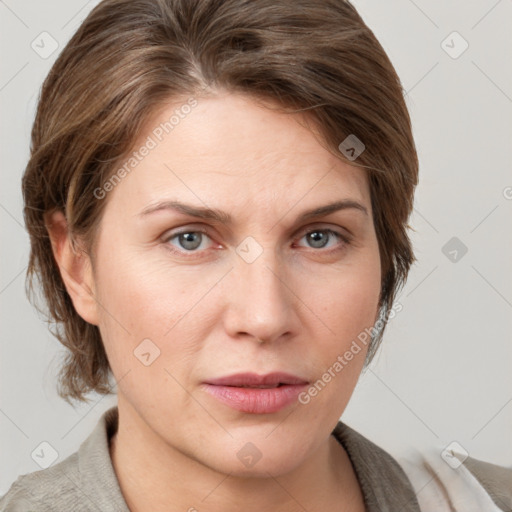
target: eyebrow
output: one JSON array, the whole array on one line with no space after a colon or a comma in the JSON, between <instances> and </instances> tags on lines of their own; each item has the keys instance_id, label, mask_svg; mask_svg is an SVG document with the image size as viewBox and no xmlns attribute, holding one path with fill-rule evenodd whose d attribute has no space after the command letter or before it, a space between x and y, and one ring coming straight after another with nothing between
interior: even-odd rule
<instances>
[{"instance_id":1,"label":"eyebrow","mask_svg":"<svg viewBox=\"0 0 512 512\"><path fill-rule=\"evenodd\" d=\"M231 215L221 210L187 204L179 201L171 200L156 203L145 208L137 216L143 218L157 211L166 210L176 211L189 216L204 219L216 221L222 224L231 225L233 222ZM326 216L337 211L349 209L354 209L362 212L368 216L367 208L355 200L349 199L343 199L304 212L296 219L296 223L315 218Z\"/></svg>"}]
</instances>

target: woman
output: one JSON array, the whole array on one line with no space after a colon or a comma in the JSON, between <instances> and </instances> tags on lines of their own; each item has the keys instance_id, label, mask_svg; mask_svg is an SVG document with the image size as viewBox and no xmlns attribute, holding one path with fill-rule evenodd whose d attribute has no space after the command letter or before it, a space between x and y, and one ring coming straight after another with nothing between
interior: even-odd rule
<instances>
[{"instance_id":1,"label":"woman","mask_svg":"<svg viewBox=\"0 0 512 512\"><path fill-rule=\"evenodd\" d=\"M349 2L334 1L105 0L92 11L57 60L43 86L32 136L32 153L23 180L26 223L32 240L29 277L39 276L51 315L63 327L55 334L70 352L60 377L60 395L67 400L84 400L86 392L111 393L110 376L117 382L118 406L108 410L75 455L47 469L18 479L0 502L3 510L58 510L145 511L318 510L375 511L420 510L415 488L399 464L389 454L340 421L362 369L369 364L380 343L388 318L394 314L394 298L415 258L406 229L418 176L418 161L401 84L385 52Z\"/></svg>"}]
</instances>

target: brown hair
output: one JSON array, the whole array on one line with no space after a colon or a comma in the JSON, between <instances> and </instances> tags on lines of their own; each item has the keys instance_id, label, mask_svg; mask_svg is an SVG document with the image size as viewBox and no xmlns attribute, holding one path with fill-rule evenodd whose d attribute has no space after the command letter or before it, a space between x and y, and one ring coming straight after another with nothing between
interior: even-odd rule
<instances>
[{"instance_id":1,"label":"brown hair","mask_svg":"<svg viewBox=\"0 0 512 512\"><path fill-rule=\"evenodd\" d=\"M383 48L350 3L343 0L105 0L92 10L55 62L42 87L32 132L31 155L22 180L25 222L30 236L31 250L27 276L27 292L33 303L34 277L38 277L43 290L49 324L56 323L53 333L68 350L60 371L58 392L62 398L86 401L86 392L110 393L110 368L98 328L79 317L67 292L55 261L43 214L57 209L65 213L70 233L84 241L84 249L93 260L95 235L106 200L98 200L94 192L110 178L114 165L127 155L153 112L171 99L204 94L205 88L242 92L281 106L283 112L305 111L319 128L325 147L342 160L367 170L382 267L380 313L385 325L372 336L365 365L371 361L380 343L397 291L403 286L414 257L407 231L418 174L418 160L401 83ZM337 146L353 133L367 148L354 162L347 158Z\"/></svg>"}]
</instances>

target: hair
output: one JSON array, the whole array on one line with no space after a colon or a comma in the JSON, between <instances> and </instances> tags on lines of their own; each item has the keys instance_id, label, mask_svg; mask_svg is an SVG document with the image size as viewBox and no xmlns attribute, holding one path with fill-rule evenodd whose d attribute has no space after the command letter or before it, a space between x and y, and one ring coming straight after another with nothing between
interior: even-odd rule
<instances>
[{"instance_id":1,"label":"hair","mask_svg":"<svg viewBox=\"0 0 512 512\"><path fill-rule=\"evenodd\" d=\"M94 261L95 237L107 199L99 200L94 192L112 176L113 167L131 151L153 113L176 98L213 94L218 90L243 93L278 106L283 113L303 112L319 128L322 144L342 161L362 168L367 174L382 271L379 311L382 328L373 330L364 366L368 366L379 346L396 294L405 283L409 269L415 259L407 231L418 174L418 160L402 84L383 48L348 0L104 0L91 11L54 63L42 86L31 136L30 157L22 179L25 219L31 246L25 292L35 307L34 279L36 275L44 295L46 320L53 335L68 349L58 376L58 394L65 400L87 401L86 394L92 391L102 394L112 393L109 379L111 370L98 327L85 321L75 310L54 257L44 214L57 210L64 212L73 245L75 237L83 241L83 249ZM347 158L338 147L350 135L355 135L366 147L356 160Z\"/></svg>"}]
</instances>

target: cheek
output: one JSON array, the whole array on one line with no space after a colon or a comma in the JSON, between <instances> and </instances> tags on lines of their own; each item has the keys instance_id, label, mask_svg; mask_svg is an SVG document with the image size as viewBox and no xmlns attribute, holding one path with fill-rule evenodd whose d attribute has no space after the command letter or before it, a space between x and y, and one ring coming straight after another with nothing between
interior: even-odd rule
<instances>
[{"instance_id":1,"label":"cheek","mask_svg":"<svg viewBox=\"0 0 512 512\"><path fill-rule=\"evenodd\" d=\"M305 355L311 366L315 368L315 379L299 399L304 414L307 415L309 424L321 429L327 424L334 424L345 409L352 395L363 367L371 338L370 334L376 318L380 285L380 275L378 265L377 270L340 273L337 279L331 279L330 284L316 288L317 293L309 294L309 298L316 307L315 311L320 320L314 334L315 348L310 350Z\"/></svg>"},{"instance_id":2,"label":"cheek","mask_svg":"<svg viewBox=\"0 0 512 512\"><path fill-rule=\"evenodd\" d=\"M169 269L164 270L141 256L135 254L131 256L104 258L98 276L98 299L105 308L103 316L106 325L111 325L116 320L123 325L125 336L127 331L135 336L158 332L161 337L172 324L175 317L180 315L179 307L186 295L186 287L182 280L176 278Z\"/></svg>"},{"instance_id":3,"label":"cheek","mask_svg":"<svg viewBox=\"0 0 512 512\"><path fill-rule=\"evenodd\" d=\"M164 258L153 258L135 252L128 257L124 256L104 258L97 279L98 300L101 304L100 311L100 329L112 367L117 369L117 374L124 374L128 369L140 372L140 362L133 356L143 341L151 349L153 343L155 353L160 352L152 367L166 367L175 371L182 366L186 372L199 349L198 340L205 339L201 332L207 328L202 320L212 308L207 296L203 299L214 283L219 280L218 276L209 274L200 278L198 267L189 269L172 267ZM202 314L201 319L196 318L198 314Z\"/></svg>"},{"instance_id":4,"label":"cheek","mask_svg":"<svg viewBox=\"0 0 512 512\"><path fill-rule=\"evenodd\" d=\"M380 263L377 249L365 259L360 259L355 263L338 268L336 272L324 278L307 281L306 288L302 290L302 295L307 298L307 304L315 314L315 329L316 350L312 353L318 373L317 377L329 382L327 393L322 392L321 402L339 401L340 405L346 404L362 369L371 338L371 330L377 318L380 289Z\"/></svg>"},{"instance_id":5,"label":"cheek","mask_svg":"<svg viewBox=\"0 0 512 512\"><path fill-rule=\"evenodd\" d=\"M190 276L182 277L168 268L164 271L159 264L148 264L148 260L141 257L117 258L105 259L98 275L98 299L101 304L100 331L114 376L119 382L119 389L142 407L145 402L151 403L155 396L178 406L178 401L187 399L178 383L184 381L194 362L199 347L195 339L202 339L191 326L198 325L193 309L196 293L190 293Z\"/></svg>"},{"instance_id":6,"label":"cheek","mask_svg":"<svg viewBox=\"0 0 512 512\"><path fill-rule=\"evenodd\" d=\"M325 280L318 280L314 283L310 280L307 293L303 292L311 304L311 308L316 312L318 317L325 325L324 330L329 333L330 338L348 343L366 328L373 326L378 312L378 301L380 293L380 264L377 257L366 261L364 265L351 265L343 268L335 274L330 274Z\"/></svg>"}]
</instances>

